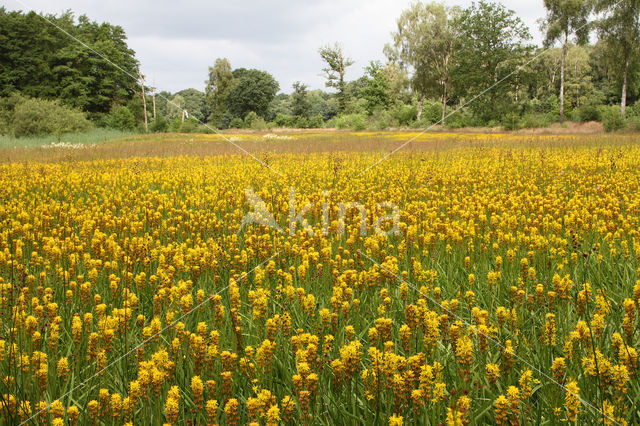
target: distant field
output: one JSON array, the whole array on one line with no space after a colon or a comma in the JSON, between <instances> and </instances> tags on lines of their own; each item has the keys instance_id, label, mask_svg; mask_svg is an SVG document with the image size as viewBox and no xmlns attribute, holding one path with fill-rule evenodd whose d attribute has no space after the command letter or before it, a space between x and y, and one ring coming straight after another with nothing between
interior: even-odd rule
<instances>
[{"instance_id":1,"label":"distant field","mask_svg":"<svg viewBox=\"0 0 640 426\"><path fill-rule=\"evenodd\" d=\"M166 157L188 155L206 156L211 155L245 155L250 152L254 155L267 156L279 153L341 152L389 152L410 141L401 151L429 151L470 146L563 146L595 146L605 144L621 145L632 144L640 141L640 135L630 134L555 134L491 132L429 132L421 134L417 131L356 132L328 130L276 131L254 132L244 131L219 134L159 134L137 135L97 130L84 137L75 134L72 138L62 138L61 143L47 139L19 139L22 144L9 147L5 144L0 144L0 162L12 162L30 160L52 161L65 160L86 160L137 157Z\"/></svg>"},{"instance_id":2,"label":"distant field","mask_svg":"<svg viewBox=\"0 0 640 426\"><path fill-rule=\"evenodd\" d=\"M125 132L117 130L99 128L83 133L61 135L60 137L54 135L31 137L25 137L17 138L9 136L0 135L0 149L9 148L23 148L38 147L54 145L76 145L99 144L111 141L115 139L122 139L135 136L136 134L132 132Z\"/></svg>"}]
</instances>

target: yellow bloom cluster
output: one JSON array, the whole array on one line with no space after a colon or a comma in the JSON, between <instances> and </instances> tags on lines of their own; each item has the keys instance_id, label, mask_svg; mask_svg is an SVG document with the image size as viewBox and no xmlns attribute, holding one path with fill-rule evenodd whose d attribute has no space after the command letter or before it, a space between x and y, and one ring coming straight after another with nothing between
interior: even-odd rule
<instances>
[{"instance_id":1,"label":"yellow bloom cluster","mask_svg":"<svg viewBox=\"0 0 640 426\"><path fill-rule=\"evenodd\" d=\"M147 158L0 165L0 370L3 386L0 402L0 424L24 421L59 424L284 424L337 423L356 418L367 424L525 424L540 421L594 423L604 418L614 423L637 422L640 285L640 148L630 145L566 146L567 138L541 136L534 145L517 146L505 136L477 136L493 143L395 155L365 174L358 174L381 157L378 153L284 154L269 156L269 165L283 174L277 176L260 164L239 156ZM243 220L256 204L247 201L247 188L262 201L280 229ZM310 229L290 226L289 217L309 204L304 216ZM390 219L384 203L398 205L397 223ZM346 203L358 203L358 208L344 209Z\"/></svg>"}]
</instances>

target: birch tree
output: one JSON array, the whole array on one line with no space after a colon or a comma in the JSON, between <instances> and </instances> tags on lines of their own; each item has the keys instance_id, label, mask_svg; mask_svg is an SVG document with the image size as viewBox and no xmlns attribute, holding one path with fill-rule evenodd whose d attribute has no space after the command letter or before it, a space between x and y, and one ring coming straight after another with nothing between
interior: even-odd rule
<instances>
[{"instance_id":1,"label":"birch tree","mask_svg":"<svg viewBox=\"0 0 640 426\"><path fill-rule=\"evenodd\" d=\"M605 13L604 17L598 23L598 30L601 39L607 46L607 51L615 63L617 62L621 80L621 113L624 118L626 114L626 106L629 83L629 72L633 61L637 59L640 54L640 0L624 0L620 1L608 0L600 0L596 5L596 11Z\"/></svg>"},{"instance_id":2,"label":"birch tree","mask_svg":"<svg viewBox=\"0 0 640 426\"><path fill-rule=\"evenodd\" d=\"M562 47L560 71L560 115L559 119L562 124L564 120L565 69L568 46L571 37L575 35L575 40L577 44L584 44L588 41L589 27L589 17L593 9L591 0L544 0L544 4L547 11L546 19L543 21L542 28L545 33L545 45L550 46L560 40Z\"/></svg>"},{"instance_id":3,"label":"birch tree","mask_svg":"<svg viewBox=\"0 0 640 426\"><path fill-rule=\"evenodd\" d=\"M454 24L455 18L459 13L459 8L450 8L440 3L415 3L403 12L397 22L397 30L393 34L393 44L385 46L385 52L391 61L396 61L405 67L410 69L412 73L411 83L414 91L418 93L420 101L417 120L421 119L424 96L435 96L440 98L442 102L442 125L446 116L448 96L451 84L450 73L455 63L455 55L454 48L457 31Z\"/></svg>"}]
</instances>

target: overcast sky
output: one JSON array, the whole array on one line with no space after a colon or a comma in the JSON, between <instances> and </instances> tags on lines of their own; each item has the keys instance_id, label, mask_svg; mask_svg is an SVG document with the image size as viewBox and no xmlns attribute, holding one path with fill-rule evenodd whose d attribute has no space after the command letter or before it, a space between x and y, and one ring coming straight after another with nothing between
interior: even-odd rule
<instances>
[{"instance_id":1,"label":"overcast sky","mask_svg":"<svg viewBox=\"0 0 640 426\"><path fill-rule=\"evenodd\" d=\"M383 45L391 40L390 33L396 29L396 19L412 0L247 0L243 1L145 0L132 1L118 0L2 0L8 9L33 10L57 14L71 8L77 15L86 14L91 20L104 21L122 26L127 33L129 46L134 49L149 83L154 83L159 89L174 92L191 87L203 91L209 66L219 57L228 57L233 68L256 68L270 72L280 83L281 91L289 93L293 82L299 80L313 89L325 87L320 73L323 66L318 54L319 46L338 41L342 44L347 55L356 61L347 74L348 80L359 77L370 60L384 60ZM537 44L541 39L537 22L545 13L542 0L512 0L507 3L529 27ZM448 5L470 6L471 0L444 1Z\"/></svg>"}]
</instances>

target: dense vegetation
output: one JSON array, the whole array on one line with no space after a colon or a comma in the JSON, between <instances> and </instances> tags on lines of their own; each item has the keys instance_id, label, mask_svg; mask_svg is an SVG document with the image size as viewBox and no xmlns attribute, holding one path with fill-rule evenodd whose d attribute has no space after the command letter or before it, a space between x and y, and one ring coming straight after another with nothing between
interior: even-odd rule
<instances>
[{"instance_id":1,"label":"dense vegetation","mask_svg":"<svg viewBox=\"0 0 640 426\"><path fill-rule=\"evenodd\" d=\"M638 369L640 298L640 201L640 150L637 136L601 136L584 139L558 136L464 135L459 138L438 133L425 135L424 151L401 152L360 177L360 172L381 158L380 153L269 153L269 165L279 176L247 157L184 155L176 142L160 156L109 159L91 154L92 161L26 162L0 165L0 186L4 202L0 208L0 424L47 425L236 425L253 423L261 425L530 425L636 425L640 415ZM265 210L286 233L244 220L245 214L262 212L245 198L244 188L255 188ZM364 234L358 209L342 210L349 201L358 201L366 215ZM289 223L291 209L305 217ZM289 186L296 188L294 204L289 199ZM386 202L398 206L396 216Z\"/></svg>"},{"instance_id":2,"label":"dense vegetation","mask_svg":"<svg viewBox=\"0 0 640 426\"><path fill-rule=\"evenodd\" d=\"M602 121L607 129L640 128L640 107L634 106L640 96L640 1L578 0L571 2L544 0L547 15L541 27L546 38L543 47L531 44L531 31L514 12L500 4L480 1L465 9L434 3L415 3L398 17L398 25L384 51L389 61L385 63L373 61L365 67L363 76L350 81L354 63L337 43L319 48L328 91L311 90L302 82L296 82L292 88L282 88L268 71L232 67L230 60L221 57L210 67L204 92L190 87L173 94L145 86L134 53L127 45L123 28L106 23L91 22L85 15L75 19L71 13L42 17L34 13L9 12L0 7L0 97L7 98L18 92L22 97L56 100L56 107L69 109L63 116L83 114L97 126L123 130L174 131L210 131L216 128L323 127L383 129L402 126L425 127L438 122L454 128L468 126L543 127L558 121ZM2 134L24 135L78 129L69 125L25 126L16 122L22 115L13 115L13 124L0 127ZM37 117L36 103L28 103L22 108L34 108L27 116ZM0 107L2 116L11 115L6 99ZM63 29L64 33L48 23L47 19Z\"/></svg>"}]
</instances>

